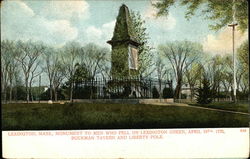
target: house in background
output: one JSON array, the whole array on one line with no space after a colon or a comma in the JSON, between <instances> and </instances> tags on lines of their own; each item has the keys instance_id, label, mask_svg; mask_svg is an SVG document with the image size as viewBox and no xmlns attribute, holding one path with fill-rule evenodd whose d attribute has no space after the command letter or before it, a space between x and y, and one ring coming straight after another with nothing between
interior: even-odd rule
<instances>
[{"instance_id":1,"label":"house in background","mask_svg":"<svg viewBox=\"0 0 250 159\"><path fill-rule=\"evenodd\" d=\"M181 98L184 99L191 99L191 90L189 85L188 84L184 84L182 87L181 92ZM194 95L193 99L196 99L195 93L196 94L198 88L196 86L194 89L194 93L193 97Z\"/></svg>"}]
</instances>

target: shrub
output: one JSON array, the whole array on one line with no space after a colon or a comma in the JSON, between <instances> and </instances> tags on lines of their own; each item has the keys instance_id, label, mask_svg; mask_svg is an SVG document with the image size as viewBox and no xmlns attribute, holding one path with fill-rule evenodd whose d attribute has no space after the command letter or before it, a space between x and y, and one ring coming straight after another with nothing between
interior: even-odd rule
<instances>
[{"instance_id":1,"label":"shrub","mask_svg":"<svg viewBox=\"0 0 250 159\"><path fill-rule=\"evenodd\" d=\"M154 85L152 92L153 98L159 98L160 96L158 91L156 87Z\"/></svg>"},{"instance_id":2,"label":"shrub","mask_svg":"<svg viewBox=\"0 0 250 159\"><path fill-rule=\"evenodd\" d=\"M208 104L212 102L213 93L210 87L211 87L209 82L205 77L202 82L202 85L204 86L200 86L198 89L197 98L197 103L202 104Z\"/></svg>"},{"instance_id":3,"label":"shrub","mask_svg":"<svg viewBox=\"0 0 250 159\"><path fill-rule=\"evenodd\" d=\"M165 87L163 90L163 98L173 98L173 90L174 89L170 88Z\"/></svg>"},{"instance_id":4,"label":"shrub","mask_svg":"<svg viewBox=\"0 0 250 159\"><path fill-rule=\"evenodd\" d=\"M126 85L127 86L124 86L123 96L125 97L129 97L129 96L131 93L131 87Z\"/></svg>"},{"instance_id":5,"label":"shrub","mask_svg":"<svg viewBox=\"0 0 250 159\"><path fill-rule=\"evenodd\" d=\"M187 94L185 94L181 93L181 99L187 99Z\"/></svg>"}]
</instances>

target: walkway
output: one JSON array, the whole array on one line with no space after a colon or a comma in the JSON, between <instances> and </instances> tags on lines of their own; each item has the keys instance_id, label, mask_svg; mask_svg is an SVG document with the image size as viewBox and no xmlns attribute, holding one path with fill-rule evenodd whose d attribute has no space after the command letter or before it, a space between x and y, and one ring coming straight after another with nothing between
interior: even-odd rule
<instances>
[{"instance_id":1,"label":"walkway","mask_svg":"<svg viewBox=\"0 0 250 159\"><path fill-rule=\"evenodd\" d=\"M226 110L211 108L202 107L198 106L193 106L183 103L151 103L151 105L167 106L180 106L193 108L200 109L215 111L222 112L237 114L246 115L250 115L250 113L241 112Z\"/></svg>"}]
</instances>

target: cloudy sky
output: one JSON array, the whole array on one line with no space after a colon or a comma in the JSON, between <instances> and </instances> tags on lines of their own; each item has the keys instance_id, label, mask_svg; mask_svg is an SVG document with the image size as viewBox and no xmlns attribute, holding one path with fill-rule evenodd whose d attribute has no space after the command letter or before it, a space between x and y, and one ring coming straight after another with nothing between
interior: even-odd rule
<instances>
[{"instance_id":1,"label":"cloudy sky","mask_svg":"<svg viewBox=\"0 0 250 159\"><path fill-rule=\"evenodd\" d=\"M116 18L119 8L123 3L127 5L130 10L139 11L146 23L147 31L150 37L150 43L153 47L157 47L157 45L168 41L183 40L187 40L201 42L206 52L223 54L231 52L231 31L228 27L217 32L209 30L208 25L212 23L211 21L205 20L198 14L188 21L184 17L185 7L181 7L178 5L171 7L169 16L157 18L155 16L156 11L151 5L151 1L142 0L125 2L121 0L95 1L79 0L75 1L71 0L57 0L53 1L43 0L5 0L1 5L1 39L20 40L24 40L42 41L45 43L56 46L61 46L68 41L77 41L83 44L91 42L97 43L99 45L110 48L106 41L110 40L112 36ZM237 31L236 36L238 47L247 37L247 32L243 35L238 32Z\"/></svg>"}]
</instances>

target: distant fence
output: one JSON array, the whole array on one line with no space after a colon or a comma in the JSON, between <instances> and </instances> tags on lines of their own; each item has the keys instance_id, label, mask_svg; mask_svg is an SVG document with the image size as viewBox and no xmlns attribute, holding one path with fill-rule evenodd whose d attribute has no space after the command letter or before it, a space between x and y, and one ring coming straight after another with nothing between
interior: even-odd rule
<instances>
[{"instance_id":1,"label":"distant fence","mask_svg":"<svg viewBox=\"0 0 250 159\"><path fill-rule=\"evenodd\" d=\"M79 80L74 82L74 89L73 98L76 99L124 99L151 98L159 98L159 96L163 94L163 90L164 88L170 90L172 89L172 81L159 80L155 79L147 78L148 79L140 78L115 78L111 79L99 78L95 78L97 79L85 80ZM171 93L173 92L170 92L169 98L171 98L172 94Z\"/></svg>"}]
</instances>

